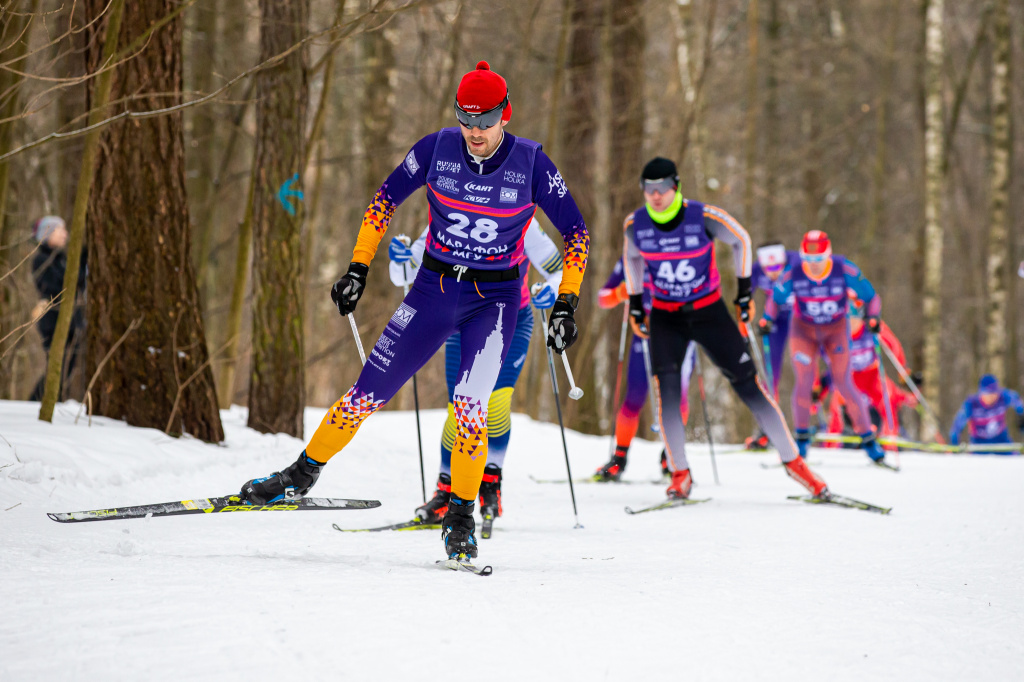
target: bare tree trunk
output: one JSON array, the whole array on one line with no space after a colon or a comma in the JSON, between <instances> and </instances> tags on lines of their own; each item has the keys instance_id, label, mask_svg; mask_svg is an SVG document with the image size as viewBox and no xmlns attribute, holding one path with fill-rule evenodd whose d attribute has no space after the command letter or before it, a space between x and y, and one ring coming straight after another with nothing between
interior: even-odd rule
<instances>
[{"instance_id":1,"label":"bare tree trunk","mask_svg":"<svg viewBox=\"0 0 1024 682\"><path fill-rule=\"evenodd\" d=\"M944 148L942 71L945 51L943 33L943 0L925 0L925 58L924 81L925 105L925 222L923 270L923 294L924 348L923 357L924 393L934 410L941 410L941 372L942 298L941 294L944 228L943 228L945 184L943 169ZM933 438L939 425L929 418L923 424L923 436L927 441Z\"/></svg>"},{"instance_id":2,"label":"bare tree trunk","mask_svg":"<svg viewBox=\"0 0 1024 682\"><path fill-rule=\"evenodd\" d=\"M750 228L754 222L754 189L756 177L757 122L759 105L758 90L758 69L760 60L759 43L759 0L749 0L747 11L748 46L746 84L746 109L743 139L744 145L744 165L745 173L743 203L743 222Z\"/></svg>"},{"instance_id":3,"label":"bare tree trunk","mask_svg":"<svg viewBox=\"0 0 1024 682\"><path fill-rule=\"evenodd\" d=\"M23 76L16 71L24 68L20 62L28 48L28 34L16 41L12 39L21 35L30 17L16 15L9 18L6 35L8 47L0 52L0 60L15 70L0 69L0 120L11 118L15 115L20 100L19 93ZM7 273L8 236L6 215L11 161L0 161L0 275ZM0 339L5 336L5 313L10 311L14 300L10 287L4 283L0 283ZM0 155L9 152L12 146L15 121L0 124ZM15 398L7 393L7 389L10 384L6 371L7 363L0 362L0 397ZM31 14L35 14L39 3L34 1L31 5ZM18 10L23 12L30 8L18 6ZM15 9L13 5L8 10Z\"/></svg>"},{"instance_id":4,"label":"bare tree trunk","mask_svg":"<svg viewBox=\"0 0 1024 682\"><path fill-rule=\"evenodd\" d=\"M606 278L622 255L622 220L643 200L638 188L639 173L643 166L645 109L644 104L644 54L646 43L642 0L618 0L610 4L608 48L610 52L610 138L607 194L609 199L610 229L603 230L592 228L588 269L591 279L590 287L596 288ZM596 353L600 339L618 339L621 326L621 316L617 310L610 315L599 308L595 296L589 296L581 327L589 331L581 340L577 358L593 358L592 366L614 367L617 360L618 343L604 343L604 356L598 361ZM587 390L583 398L571 406L574 427L590 433L599 432L601 412L608 406L601 399L603 386L609 382L609 375L591 371L578 378ZM593 212L584 217L593 224Z\"/></svg>"},{"instance_id":5,"label":"bare tree trunk","mask_svg":"<svg viewBox=\"0 0 1024 682\"><path fill-rule=\"evenodd\" d=\"M888 32L885 55L883 60L879 94L875 102L876 134L876 147L872 178L872 206L859 250L861 257L873 258L875 251L875 238L881 223L885 201L885 190L887 183L887 153L889 146L888 135L888 121L894 74L896 67L896 41L899 28L901 14L895 5L889 5L887 10L888 24Z\"/></svg>"},{"instance_id":6,"label":"bare tree trunk","mask_svg":"<svg viewBox=\"0 0 1024 682\"><path fill-rule=\"evenodd\" d=\"M89 371L122 337L132 321L142 318L140 327L128 335L101 371L93 401L96 412L140 426L154 427L173 433L187 432L205 441L221 441L223 437L190 249L189 213L186 192L182 117L181 113L116 124L103 130L94 190L89 202ZM142 51L114 71L111 99L132 96L123 106L139 112L165 105L167 94L182 91L182 20L180 16L153 34ZM127 44L177 8L176 0L125 4L121 44ZM86 3L88 17L98 17L107 5L106 0L92 0ZM100 63L94 40L90 42L89 61L94 66ZM77 257L69 252L68 278ZM75 223L84 207L76 200ZM58 328L55 341L64 337ZM94 112L101 102L93 101Z\"/></svg>"},{"instance_id":7,"label":"bare tree trunk","mask_svg":"<svg viewBox=\"0 0 1024 682\"><path fill-rule=\"evenodd\" d=\"M599 80L598 74L600 38L604 15L603 3L590 0L568 0L570 29L565 79L567 86L563 107L564 119L559 127L558 157L553 159L561 172L585 220L591 221L596 213L595 180L594 172L598 126L596 115L599 105L597 84ZM527 411L535 417L544 418L551 404L551 390L546 357L542 343L532 343L525 394L528 400ZM585 295L581 300L581 308L593 298ZM535 334L544 333L537 318ZM588 280L597 271L588 266Z\"/></svg>"},{"instance_id":8,"label":"bare tree trunk","mask_svg":"<svg viewBox=\"0 0 1024 682\"><path fill-rule=\"evenodd\" d=\"M64 280L64 292L52 343L48 356L45 389L40 411L39 420L51 422L55 404L59 397L64 352L77 296L79 268L86 228L86 217L99 150L101 133L97 131L86 136L85 148L67 248L68 257ZM108 65L117 48L124 8L124 0L119 0L111 6L111 11L105 23L101 60L94 60L100 67ZM112 89L113 70L102 72L96 77L93 94L94 108L89 117L90 125L101 119ZM100 27L94 25L95 36L99 35Z\"/></svg>"},{"instance_id":9,"label":"bare tree trunk","mask_svg":"<svg viewBox=\"0 0 1024 682\"><path fill-rule=\"evenodd\" d=\"M308 58L305 48L293 52L276 65L257 74L257 133L254 159L253 222L253 333L248 426L264 433L285 433L302 438L305 400L304 362L301 227L305 212L301 198L306 143L306 112L308 104ZM261 0L260 61L265 60L290 48L306 36L310 0Z\"/></svg>"},{"instance_id":10,"label":"bare tree trunk","mask_svg":"<svg viewBox=\"0 0 1024 682\"><path fill-rule=\"evenodd\" d=\"M562 0L562 12L553 81L551 87L551 103L544 143L545 152L551 157L557 156L558 124L561 111L560 103L564 87L564 79L572 18L570 12L572 3L568 0Z\"/></svg>"},{"instance_id":11,"label":"bare tree trunk","mask_svg":"<svg viewBox=\"0 0 1024 682\"><path fill-rule=\"evenodd\" d=\"M766 88L766 114L765 118L766 146L764 155L765 173L764 229L763 236L765 240L777 239L776 228L776 205L779 200L778 191L780 140L779 93L779 74L781 66L780 44L781 22L779 15L779 0L769 0L769 13L767 31L768 44ZM747 225L748 230L754 226Z\"/></svg>"},{"instance_id":12,"label":"bare tree trunk","mask_svg":"<svg viewBox=\"0 0 1024 682\"><path fill-rule=\"evenodd\" d=\"M361 138L365 151L363 169L363 196L368 202L396 165L396 146L392 137L395 126L394 105L397 78L394 29L389 25L370 24L366 33L360 38L363 58L363 97L359 119ZM402 295L402 290L395 287L390 280L388 264L382 259L369 270L367 289L376 293L383 305L361 307L357 316L362 330L376 330L383 328ZM390 409L412 409L412 389L401 392L390 405ZM426 221L416 226L411 237L415 241ZM444 95L450 105L454 97L454 87ZM450 120L452 109L445 109L445 120Z\"/></svg>"},{"instance_id":13,"label":"bare tree trunk","mask_svg":"<svg viewBox=\"0 0 1024 682\"><path fill-rule=\"evenodd\" d=\"M991 113L992 126L991 147L988 253L987 258L987 329L986 364L989 372L1004 380L1007 349L1007 253L1009 249L1009 235L1008 216L1011 148L1010 127L1010 30L1008 0L996 0L993 21L994 38L992 56Z\"/></svg>"},{"instance_id":14,"label":"bare tree trunk","mask_svg":"<svg viewBox=\"0 0 1024 682\"><path fill-rule=\"evenodd\" d=\"M698 191L703 185L700 168L701 164L701 150L697 132L697 111L700 106L696 85L697 77L693 47L696 43L694 36L693 5L692 0L673 0L676 12L671 12L675 32L676 65L680 82L682 97L682 111L690 110L693 122L688 130L681 131L680 137L685 141L688 149L683 149L677 162L681 169L688 165L693 169L694 189ZM687 174L680 169L682 190L689 186Z\"/></svg>"},{"instance_id":15,"label":"bare tree trunk","mask_svg":"<svg viewBox=\"0 0 1024 682\"><path fill-rule=\"evenodd\" d=\"M205 307L209 309L212 299L212 283L210 257L216 231L213 218L215 193L213 183L216 173L216 155L214 109L209 107L199 107L191 111L191 140L195 156L194 175L188 187L192 207L194 240L198 247L194 256L200 295ZM207 0L193 9L193 22L191 59L194 63L192 70L192 89L204 95L213 89L213 67L215 63L218 33L217 24L219 9L219 0ZM210 336L217 338L216 334L211 332Z\"/></svg>"},{"instance_id":16,"label":"bare tree trunk","mask_svg":"<svg viewBox=\"0 0 1024 682\"><path fill-rule=\"evenodd\" d=\"M225 335L225 359L220 368L218 384L218 403L223 410L231 406L234 393L235 377L239 359L240 341L245 295L247 290L252 244L253 201L256 173L254 167L250 177L246 210L240 226L236 256L231 300Z\"/></svg>"}]
</instances>

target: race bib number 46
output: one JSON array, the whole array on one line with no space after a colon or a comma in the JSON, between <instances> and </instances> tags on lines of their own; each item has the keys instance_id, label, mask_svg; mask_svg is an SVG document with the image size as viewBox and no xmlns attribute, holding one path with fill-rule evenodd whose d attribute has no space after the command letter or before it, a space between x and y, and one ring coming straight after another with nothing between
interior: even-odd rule
<instances>
[{"instance_id":1,"label":"race bib number 46","mask_svg":"<svg viewBox=\"0 0 1024 682\"><path fill-rule=\"evenodd\" d=\"M689 260L683 259L674 263L670 261L663 261L657 270L656 278L670 284L688 282L694 279L697 274L696 269L691 266Z\"/></svg>"}]
</instances>

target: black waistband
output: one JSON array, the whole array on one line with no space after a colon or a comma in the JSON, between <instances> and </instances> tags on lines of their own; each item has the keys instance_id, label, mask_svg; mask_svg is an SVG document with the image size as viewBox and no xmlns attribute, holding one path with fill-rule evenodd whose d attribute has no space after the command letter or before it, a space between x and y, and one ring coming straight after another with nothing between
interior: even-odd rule
<instances>
[{"instance_id":1,"label":"black waistband","mask_svg":"<svg viewBox=\"0 0 1024 682\"><path fill-rule=\"evenodd\" d=\"M517 280L521 277L518 265L504 270L487 270L470 268L466 266L456 265L445 263L433 257L427 253L423 254L422 264L426 269L437 273L471 281L484 282L501 282Z\"/></svg>"}]
</instances>

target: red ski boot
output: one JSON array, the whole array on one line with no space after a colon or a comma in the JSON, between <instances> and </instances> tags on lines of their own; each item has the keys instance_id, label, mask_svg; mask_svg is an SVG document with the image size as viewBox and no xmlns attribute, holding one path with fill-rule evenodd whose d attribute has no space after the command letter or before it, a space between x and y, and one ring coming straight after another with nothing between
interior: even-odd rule
<instances>
[{"instance_id":1,"label":"red ski boot","mask_svg":"<svg viewBox=\"0 0 1024 682\"><path fill-rule=\"evenodd\" d=\"M688 499L693 483L689 469L673 472L670 486L667 488L666 493L670 499Z\"/></svg>"},{"instance_id":2,"label":"red ski boot","mask_svg":"<svg viewBox=\"0 0 1024 682\"><path fill-rule=\"evenodd\" d=\"M811 471L806 462L802 457L797 457L793 460L784 464L787 474L798 482L810 492L814 497L823 497L828 495L827 484L818 475Z\"/></svg>"}]
</instances>

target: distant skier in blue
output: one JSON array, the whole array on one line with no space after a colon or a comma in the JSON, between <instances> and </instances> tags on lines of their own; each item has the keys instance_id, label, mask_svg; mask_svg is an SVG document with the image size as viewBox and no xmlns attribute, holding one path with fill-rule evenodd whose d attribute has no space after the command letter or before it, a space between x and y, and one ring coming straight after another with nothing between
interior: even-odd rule
<instances>
[{"instance_id":1,"label":"distant skier in blue","mask_svg":"<svg viewBox=\"0 0 1024 682\"><path fill-rule=\"evenodd\" d=\"M1018 393L1000 386L995 376L986 373L980 380L978 393L967 398L956 415L949 437L949 442L954 445L959 444L960 433L966 425L970 428L970 443L974 445L999 444L1008 444L1013 442L1010 438L1006 422L1006 410L1012 407L1018 415L1018 428L1024 433L1024 403ZM993 452L975 451L975 454L1013 454L1008 452Z\"/></svg>"}]
</instances>

